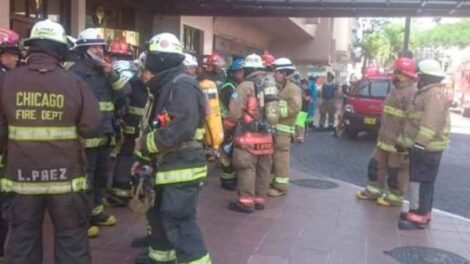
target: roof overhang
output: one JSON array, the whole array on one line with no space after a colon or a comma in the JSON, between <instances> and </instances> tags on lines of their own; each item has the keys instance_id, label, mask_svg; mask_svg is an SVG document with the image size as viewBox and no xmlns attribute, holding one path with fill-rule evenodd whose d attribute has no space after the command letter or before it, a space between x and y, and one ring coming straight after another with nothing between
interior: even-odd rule
<instances>
[{"instance_id":1,"label":"roof overhang","mask_svg":"<svg viewBox=\"0 0 470 264\"><path fill-rule=\"evenodd\" d=\"M234 16L244 16L257 17L261 16L302 17L382 17L427 16L437 16L444 17L448 16L463 17L470 16L470 3L465 0L180 0L176 1L160 0L139 0L135 3L141 4L158 14L167 15Z\"/></svg>"}]
</instances>

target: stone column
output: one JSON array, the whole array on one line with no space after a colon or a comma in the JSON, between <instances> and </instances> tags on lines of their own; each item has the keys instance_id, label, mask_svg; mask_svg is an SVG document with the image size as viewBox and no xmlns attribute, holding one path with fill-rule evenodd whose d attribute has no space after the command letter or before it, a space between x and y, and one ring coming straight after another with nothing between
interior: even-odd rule
<instances>
[{"instance_id":1,"label":"stone column","mask_svg":"<svg viewBox=\"0 0 470 264\"><path fill-rule=\"evenodd\" d=\"M5 28L10 28L10 0L0 0L0 27Z\"/></svg>"},{"instance_id":2,"label":"stone column","mask_svg":"<svg viewBox=\"0 0 470 264\"><path fill-rule=\"evenodd\" d=\"M80 32L85 29L86 13L86 0L72 0L71 3L72 4L71 9L71 33L73 37L77 37Z\"/></svg>"}]
</instances>

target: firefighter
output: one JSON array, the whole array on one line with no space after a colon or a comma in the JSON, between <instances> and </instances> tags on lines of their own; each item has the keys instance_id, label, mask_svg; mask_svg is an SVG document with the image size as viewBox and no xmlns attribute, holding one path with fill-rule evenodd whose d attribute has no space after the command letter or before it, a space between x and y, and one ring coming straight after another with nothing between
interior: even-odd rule
<instances>
[{"instance_id":1,"label":"firefighter","mask_svg":"<svg viewBox=\"0 0 470 264\"><path fill-rule=\"evenodd\" d=\"M273 64L275 60L276 60L274 56L267 51L264 51L262 58L263 64L267 71L272 72L273 70Z\"/></svg>"},{"instance_id":2,"label":"firefighter","mask_svg":"<svg viewBox=\"0 0 470 264\"><path fill-rule=\"evenodd\" d=\"M323 129L326 119L327 114L328 116L328 129L332 130L335 124L335 114L336 110L335 101L337 93L338 87L334 81L335 75L331 72L327 72L327 82L322 86L321 93L322 102L320 108L320 120L319 129Z\"/></svg>"},{"instance_id":3,"label":"firefighter","mask_svg":"<svg viewBox=\"0 0 470 264\"><path fill-rule=\"evenodd\" d=\"M244 80L244 72L243 68L244 60L241 58L239 58L234 60L229 68L229 74L227 82L222 85L220 93L220 99L222 112L222 116L224 119L227 115L231 96L236 89L239 84ZM221 160L225 160L227 162L222 162L222 166L221 183L222 188L232 191L236 189L235 178L235 174L232 166L230 161L232 157L233 143L233 139L229 131L224 131L224 139L223 148L222 152L224 156Z\"/></svg>"},{"instance_id":4,"label":"firefighter","mask_svg":"<svg viewBox=\"0 0 470 264\"><path fill-rule=\"evenodd\" d=\"M135 263L195 263L211 263L210 257L205 246L201 232L196 219L196 207L200 185L207 173L207 165L202 151L203 147L205 112L206 107L205 98L201 91L195 78L185 73L184 56L181 43L172 33L162 33L153 37L150 41L146 63L146 67L154 76L147 84L152 94L157 98L152 110L150 123L153 128L144 133L136 142L136 148L135 152L140 161L135 163L132 170L135 175L141 165L150 161L155 170L156 197L154 205L147 213L147 219L151 227L151 236L148 256L144 258L138 258Z\"/></svg>"},{"instance_id":5,"label":"firefighter","mask_svg":"<svg viewBox=\"0 0 470 264\"><path fill-rule=\"evenodd\" d=\"M223 57L221 56L217 53L213 53L207 57L204 79L206 78L211 80L215 82L218 88L219 90L226 81L226 77L225 75L224 68L226 63Z\"/></svg>"},{"instance_id":6,"label":"firefighter","mask_svg":"<svg viewBox=\"0 0 470 264\"><path fill-rule=\"evenodd\" d=\"M19 48L19 42L20 38L17 33L7 29L0 28L0 79L2 74L17 67L19 60L21 52ZM4 218L4 214L2 211L3 205L8 198L5 194L0 194L0 257L4 256L4 246L6 238L8 231L8 224ZM3 160L2 156L3 152L0 152L0 176L4 175L3 174Z\"/></svg>"},{"instance_id":7,"label":"firefighter","mask_svg":"<svg viewBox=\"0 0 470 264\"><path fill-rule=\"evenodd\" d=\"M233 130L234 146L232 164L236 174L236 181L238 196L236 203L229 203L229 209L251 214L255 210L263 210L269 185L272 162L274 125L278 122L279 108L277 90L274 78L266 71L260 55L252 54L246 57L244 68L246 79L239 84L236 91L232 94L228 114L224 121L225 130Z\"/></svg>"},{"instance_id":8,"label":"firefighter","mask_svg":"<svg viewBox=\"0 0 470 264\"><path fill-rule=\"evenodd\" d=\"M147 112L146 107L148 100L148 90L145 84L143 84L139 77L139 70L133 60L132 52L124 39L119 39L108 46L108 52L114 59L113 65L115 70L119 73L122 78L128 78L132 91L128 97L129 103L124 110L121 121L121 125L122 137L114 168L112 186L106 199L106 204L112 206L119 207L123 207L127 206L130 199L131 181L130 169L134 160L133 154L135 146L135 139L139 137L142 122Z\"/></svg>"},{"instance_id":9,"label":"firefighter","mask_svg":"<svg viewBox=\"0 0 470 264\"><path fill-rule=\"evenodd\" d=\"M196 76L197 75L198 63L196 57L188 53L185 53L185 59L183 63L185 65L186 69L186 73L192 76Z\"/></svg>"},{"instance_id":10,"label":"firefighter","mask_svg":"<svg viewBox=\"0 0 470 264\"><path fill-rule=\"evenodd\" d=\"M21 52L19 48L19 43L20 37L16 32L6 29L0 27L0 72L5 72L12 69L16 68L18 64L20 58Z\"/></svg>"},{"instance_id":11,"label":"firefighter","mask_svg":"<svg viewBox=\"0 0 470 264\"><path fill-rule=\"evenodd\" d=\"M297 116L301 109L302 105L302 94L301 90L291 79L296 71L297 70L289 58L279 58L274 63L274 74L279 92L279 112L280 114L278 123L276 126L276 133L274 137L274 153L273 160L274 176L270 190L268 192L268 196L275 197L285 195L287 192L289 180L289 166L291 139L295 132L295 125Z\"/></svg>"},{"instance_id":12,"label":"firefighter","mask_svg":"<svg viewBox=\"0 0 470 264\"><path fill-rule=\"evenodd\" d=\"M405 125L403 136L400 141L402 146L410 149L410 192L409 190L410 209L408 213L399 223L399 228L407 230L412 229L425 228L431 219L431 213L433 205L434 187L438 172L442 155L444 150L449 145L450 127L450 103L445 90L441 82L445 76L441 69L441 65L437 61L430 59L418 62L418 91L413 99Z\"/></svg>"},{"instance_id":13,"label":"firefighter","mask_svg":"<svg viewBox=\"0 0 470 264\"><path fill-rule=\"evenodd\" d=\"M89 237L95 237L99 234L99 230L98 226L110 226L115 225L117 221L115 217L109 214L104 211L103 201L106 191L106 186L109 169L110 154L115 132L116 123L115 112L119 110L115 106L113 100L127 96L131 89L126 79L121 79L121 77L113 68L112 64L104 59L106 43L99 33L97 29L89 28L80 33L76 42L74 49L79 55L79 60L71 65L70 70L84 80L88 85L98 101L103 117L99 136L86 140L87 172L87 178L90 182L89 198L92 200L93 206L89 232Z\"/></svg>"},{"instance_id":14,"label":"firefighter","mask_svg":"<svg viewBox=\"0 0 470 264\"><path fill-rule=\"evenodd\" d=\"M88 203L85 191L87 187L83 156L80 138L92 137L101 123L101 114L96 101L86 83L61 67L60 63L64 60L67 49L67 43L64 30L60 24L47 20L36 23L33 27L29 38L23 43L29 47L26 64L5 74L0 81L0 119L0 148L6 152L5 176L0 180L2 192L11 193L13 197L8 203L8 218L11 224L9 239L6 250L5 263L43 263L42 237L44 213L48 211L54 225L55 263L91 263L87 234L87 229L89 216Z\"/></svg>"},{"instance_id":15,"label":"firefighter","mask_svg":"<svg viewBox=\"0 0 470 264\"><path fill-rule=\"evenodd\" d=\"M372 157L369 162L368 169L368 182L365 189L356 193L356 197L360 199L373 200L377 200L378 205L387 206L400 206L404 199L407 189L409 178L409 161L406 149L397 145L397 141L404 128L407 109L411 103L413 96L417 92L416 83L417 78L415 62L409 58L400 58L395 61L394 68L393 82L395 86L387 96L384 102L384 107L381 125L378 135L377 144ZM388 191L386 191L386 182L388 185Z\"/></svg>"}]
</instances>

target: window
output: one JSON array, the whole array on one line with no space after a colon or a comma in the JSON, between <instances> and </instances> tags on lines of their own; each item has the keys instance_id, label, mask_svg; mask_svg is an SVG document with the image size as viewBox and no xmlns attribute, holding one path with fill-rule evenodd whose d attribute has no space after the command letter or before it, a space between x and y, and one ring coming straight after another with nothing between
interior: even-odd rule
<instances>
[{"instance_id":1,"label":"window","mask_svg":"<svg viewBox=\"0 0 470 264\"><path fill-rule=\"evenodd\" d=\"M61 23L64 28L68 33L70 30L71 0L10 0L11 10L11 26L13 30L17 32L23 37L28 36L31 29L35 22L48 18L49 19L56 22Z\"/></svg>"},{"instance_id":2,"label":"window","mask_svg":"<svg viewBox=\"0 0 470 264\"><path fill-rule=\"evenodd\" d=\"M360 84L357 94L358 96L363 97L381 98L385 98L388 94L394 87L390 80L373 80L371 81L366 81Z\"/></svg>"},{"instance_id":3,"label":"window","mask_svg":"<svg viewBox=\"0 0 470 264\"><path fill-rule=\"evenodd\" d=\"M202 31L185 25L184 28L183 36L183 40L184 50L189 53L193 54L198 55L201 53Z\"/></svg>"}]
</instances>

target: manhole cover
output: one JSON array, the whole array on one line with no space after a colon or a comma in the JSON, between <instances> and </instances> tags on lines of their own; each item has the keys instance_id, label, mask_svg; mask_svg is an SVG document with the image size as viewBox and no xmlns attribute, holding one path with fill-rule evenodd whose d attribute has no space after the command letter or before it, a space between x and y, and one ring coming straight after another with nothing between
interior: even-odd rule
<instances>
[{"instance_id":1,"label":"manhole cover","mask_svg":"<svg viewBox=\"0 0 470 264\"><path fill-rule=\"evenodd\" d=\"M298 179L296 180L291 180L292 183L299 186L308 188L321 189L330 189L338 187L338 184L335 183L330 181L325 180L313 179Z\"/></svg>"},{"instance_id":2,"label":"manhole cover","mask_svg":"<svg viewBox=\"0 0 470 264\"><path fill-rule=\"evenodd\" d=\"M447 251L439 249L426 247L398 247L386 253L396 260L402 264L465 264L469 264L470 261L454 253Z\"/></svg>"}]
</instances>

